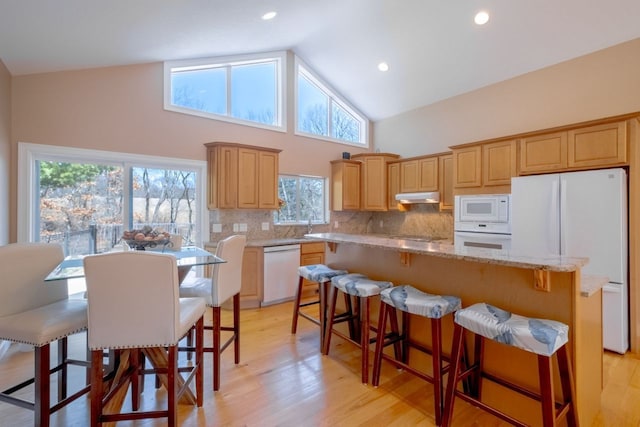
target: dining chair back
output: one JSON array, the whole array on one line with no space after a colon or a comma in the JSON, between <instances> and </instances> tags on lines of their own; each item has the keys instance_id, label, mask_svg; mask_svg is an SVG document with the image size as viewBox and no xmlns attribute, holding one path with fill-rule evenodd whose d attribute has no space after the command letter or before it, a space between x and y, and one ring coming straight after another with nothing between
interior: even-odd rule
<instances>
[{"instance_id":1,"label":"dining chair back","mask_svg":"<svg viewBox=\"0 0 640 427\"><path fill-rule=\"evenodd\" d=\"M240 294L242 282L242 269L244 249L246 245L246 235L232 235L218 242L215 254L226 262L214 265L211 277L187 279L183 282L180 288L180 295L184 297L197 296L205 298L208 306L212 307L212 325L206 325L205 329L212 330L213 340L212 347L205 347L204 351L213 353L213 389L218 390L220 386L220 360L221 354L233 341L234 347L234 363L239 365L240 359ZM231 326L222 326L221 306L232 298L233 320ZM222 331L232 333L223 344L221 336Z\"/></svg>"},{"instance_id":2,"label":"dining chair back","mask_svg":"<svg viewBox=\"0 0 640 427\"><path fill-rule=\"evenodd\" d=\"M187 401L202 406L202 357L203 315L207 306L202 298L179 298L179 284L176 258L172 255L140 251L129 251L87 256L84 261L88 300L88 343L92 356L91 385L91 425L99 425L104 422L150 418L167 417L169 426L177 424L177 402L184 395L190 397ZM167 410L139 412L140 376L145 373L155 373L167 388ZM178 342L196 325L196 361L188 369L178 368ZM115 391L122 389L127 390L131 383L132 412L111 413L111 407L120 408L123 402L113 402L114 398L124 399L124 395ZM116 372L103 373L103 352L106 348L120 354ZM154 369L145 370L140 362L141 351L150 361ZM196 386L195 401L189 386L194 377ZM188 372L185 379L178 372Z\"/></svg>"},{"instance_id":3,"label":"dining chair back","mask_svg":"<svg viewBox=\"0 0 640 427\"><path fill-rule=\"evenodd\" d=\"M0 392L0 401L34 410L34 426L49 426L50 414L70 403L88 391L89 387L84 387L70 396L67 395L67 376L69 367L73 365L88 366L87 360L76 360L69 357L67 350L67 336L86 330L87 326L86 300L80 298L70 299L66 280L45 283L44 279L64 258L61 246L56 244L34 243L14 243L0 247L0 276L2 280L0 287L0 339L34 346L34 377ZM58 393L56 401L52 405L50 393L50 375L57 372ZM34 401L28 401L14 393L34 384ZM58 341L57 360L52 368L50 361L50 343Z\"/></svg>"}]
</instances>

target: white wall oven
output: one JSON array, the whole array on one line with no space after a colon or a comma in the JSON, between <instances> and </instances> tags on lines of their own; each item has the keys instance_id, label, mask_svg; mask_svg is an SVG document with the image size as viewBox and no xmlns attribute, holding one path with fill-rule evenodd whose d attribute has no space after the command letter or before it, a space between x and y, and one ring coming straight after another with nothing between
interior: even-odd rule
<instances>
[{"instance_id":1,"label":"white wall oven","mask_svg":"<svg viewBox=\"0 0 640 427\"><path fill-rule=\"evenodd\" d=\"M511 211L509 194L495 194L491 195L457 195L454 199L454 243L457 249L468 248L482 248L502 250L508 250L511 246Z\"/></svg>"}]
</instances>

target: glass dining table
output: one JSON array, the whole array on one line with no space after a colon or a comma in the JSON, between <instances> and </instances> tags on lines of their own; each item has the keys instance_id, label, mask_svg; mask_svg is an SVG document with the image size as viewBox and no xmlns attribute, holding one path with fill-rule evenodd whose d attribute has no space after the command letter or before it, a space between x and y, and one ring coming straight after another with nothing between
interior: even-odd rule
<instances>
[{"instance_id":1,"label":"glass dining table","mask_svg":"<svg viewBox=\"0 0 640 427\"><path fill-rule=\"evenodd\" d=\"M223 263L227 261L211 253L195 246L184 246L179 250L163 249L145 249L150 252L164 253L174 255L177 260L179 284L181 283L193 266L202 266ZM84 255L67 256L45 279L45 281L52 281L81 278L85 276L83 264ZM167 355L159 348L144 348L143 352L154 368L167 369ZM110 351L109 364L109 369L115 369L120 373L125 371L128 366L128 357L124 356L128 350L124 351L117 362L113 351ZM179 402L189 404L195 404L196 398L191 389L186 389ZM118 411L124 400L124 395L113 400L109 411ZM167 374L158 374L159 381L166 387L168 386ZM178 374L177 387L182 388L185 380Z\"/></svg>"},{"instance_id":2,"label":"glass dining table","mask_svg":"<svg viewBox=\"0 0 640 427\"><path fill-rule=\"evenodd\" d=\"M219 257L203 249L193 246L184 246L179 250L163 249L146 249L150 252L165 253L175 256L177 260L179 283L181 283L189 272L193 266L201 266L225 263L226 261ZM83 259L86 255L72 255L67 257L52 271L46 276L45 281L52 281L68 279L83 278L84 274Z\"/></svg>"}]
</instances>

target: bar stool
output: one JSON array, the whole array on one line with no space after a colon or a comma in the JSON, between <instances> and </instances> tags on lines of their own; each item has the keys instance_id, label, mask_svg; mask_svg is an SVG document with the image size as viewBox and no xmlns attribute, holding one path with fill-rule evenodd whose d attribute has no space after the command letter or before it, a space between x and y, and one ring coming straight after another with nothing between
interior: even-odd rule
<instances>
[{"instance_id":1,"label":"bar stool","mask_svg":"<svg viewBox=\"0 0 640 427\"><path fill-rule=\"evenodd\" d=\"M291 333L296 335L298 319L300 316L320 326L320 340L321 348L324 341L324 336L326 316L326 302L328 286L332 278L339 275L343 275L349 273L345 270L335 270L323 264L315 264L313 265L300 266L298 269L299 277L299 281L294 302ZM317 283L319 296L318 300L301 303L302 290L305 279L309 281ZM300 310L300 308L317 304L319 305L319 316L316 318Z\"/></svg>"},{"instance_id":2,"label":"bar stool","mask_svg":"<svg viewBox=\"0 0 640 427\"><path fill-rule=\"evenodd\" d=\"M567 426L578 426L578 419L574 401L575 385L570 361L567 354L568 326L562 323L551 320L529 318L508 312L485 303L477 303L467 308L459 310L455 313L455 321L450 373L446 391L444 412L442 426L449 426L451 422L455 397L459 397L468 402L516 426L524 426L528 425L488 405L481 401L482 379L486 378L502 386L541 402L543 426L555 426L558 421L566 416ZM540 386L540 393L533 392L504 379L498 378L483 371L483 352L484 338L537 354ZM474 364L466 370L460 371L460 363L465 330L475 334L474 347ZM561 382L563 402L559 403L555 402L553 382L552 357L556 353ZM471 393L466 393L457 389L457 382L471 375L473 387Z\"/></svg>"},{"instance_id":3,"label":"bar stool","mask_svg":"<svg viewBox=\"0 0 640 427\"><path fill-rule=\"evenodd\" d=\"M361 274L353 273L334 277L331 281L331 289L327 311L327 322L323 350L323 354L329 355L331 336L335 334L361 347L361 372L363 385L368 383L368 362L371 326L369 318L370 314L370 298L379 295L382 290L392 287L393 283L386 281L378 281L372 280ZM342 292L347 296L352 296L357 298L356 310L347 316L342 316L338 321L357 321L360 325L359 333L353 338L334 328L336 304L338 292Z\"/></svg>"},{"instance_id":4,"label":"bar stool","mask_svg":"<svg viewBox=\"0 0 640 427\"><path fill-rule=\"evenodd\" d=\"M379 319L377 328L378 336L375 349L373 367L372 384L375 388L379 385L382 357L395 366L415 375L424 380L433 384L434 390L434 400L436 425L440 425L444 408L443 401L443 375L449 370L449 365L443 367L441 322L443 317L461 308L461 299L454 296L442 296L425 293L409 285L402 285L396 287L385 289L380 293L381 303ZM429 319L431 328L431 349L411 340L409 332L411 314L424 317ZM409 348L413 348L432 356L432 376L409 366ZM396 343L402 343L402 358L392 359L383 354L383 346ZM397 314L397 310L402 311L402 332L398 334L395 318ZM380 338L387 328L388 319L392 319L391 325L392 333L385 338Z\"/></svg>"}]
</instances>

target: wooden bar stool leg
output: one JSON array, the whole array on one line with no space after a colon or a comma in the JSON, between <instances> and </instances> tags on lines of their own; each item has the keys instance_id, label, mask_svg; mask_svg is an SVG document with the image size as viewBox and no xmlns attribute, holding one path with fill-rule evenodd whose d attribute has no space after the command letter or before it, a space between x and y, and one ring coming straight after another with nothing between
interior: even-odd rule
<instances>
[{"instance_id":1,"label":"wooden bar stool leg","mask_svg":"<svg viewBox=\"0 0 640 427\"><path fill-rule=\"evenodd\" d=\"M484 340L482 336L476 334L474 337L474 358L472 363L477 364L478 367L473 372L470 376L471 395L475 398L481 400L482 384L482 377L481 372L483 372L484 362L483 358L484 352Z\"/></svg>"},{"instance_id":2,"label":"wooden bar stool leg","mask_svg":"<svg viewBox=\"0 0 640 427\"><path fill-rule=\"evenodd\" d=\"M403 360L403 356L402 345L400 341L395 338L401 336L398 323L397 312L396 308L381 303L381 307L384 305L389 310L389 315L391 326L391 331L394 337L394 354L396 360ZM383 341L386 334L386 323L385 325L385 329L382 330L382 335Z\"/></svg>"},{"instance_id":3,"label":"wooden bar stool leg","mask_svg":"<svg viewBox=\"0 0 640 427\"><path fill-rule=\"evenodd\" d=\"M375 347L373 367L372 378L372 385L376 388L379 384L381 370L382 356L384 345L384 336L388 314L391 309L387 304L381 303L377 331L378 337L376 341ZM395 358L398 358L397 353ZM394 343L394 349L396 346Z\"/></svg>"},{"instance_id":4,"label":"wooden bar stool leg","mask_svg":"<svg viewBox=\"0 0 640 427\"><path fill-rule=\"evenodd\" d=\"M409 340L410 328L410 316L408 312L403 311L402 314L402 362L408 365L409 361L409 354L410 344Z\"/></svg>"},{"instance_id":5,"label":"wooden bar stool leg","mask_svg":"<svg viewBox=\"0 0 640 427\"><path fill-rule=\"evenodd\" d=\"M430 318L432 337L432 366L433 376L434 396L435 418L437 426L441 425L443 408L443 395L442 372L442 355L441 318Z\"/></svg>"},{"instance_id":6,"label":"wooden bar stool leg","mask_svg":"<svg viewBox=\"0 0 640 427\"><path fill-rule=\"evenodd\" d=\"M36 346L34 350L35 366L34 391L35 396L34 403L34 419L37 425L48 427L50 422L50 381L49 377L50 351L50 344L40 346Z\"/></svg>"},{"instance_id":7,"label":"wooden bar stool leg","mask_svg":"<svg viewBox=\"0 0 640 427\"><path fill-rule=\"evenodd\" d=\"M369 357L370 332L369 323L370 298L366 297L360 297L360 309L364 304L364 308L361 313L361 341L362 363L361 368L362 374L361 372L362 383L367 385L368 381Z\"/></svg>"},{"instance_id":8,"label":"wooden bar stool leg","mask_svg":"<svg viewBox=\"0 0 640 427\"><path fill-rule=\"evenodd\" d=\"M330 291L329 298L329 305L327 313L327 321L325 333L325 341L323 345L322 353L328 356L330 345L335 314L335 310L337 299L337 292L336 288L332 286ZM349 320L349 326L351 323Z\"/></svg>"},{"instance_id":9,"label":"wooden bar stool leg","mask_svg":"<svg viewBox=\"0 0 640 427\"><path fill-rule=\"evenodd\" d=\"M292 334L296 334L297 330L298 317L299 315L301 299L303 283L304 278L300 275L296 295L294 300L292 321L291 332Z\"/></svg>"},{"instance_id":10,"label":"wooden bar stool leg","mask_svg":"<svg viewBox=\"0 0 640 427\"><path fill-rule=\"evenodd\" d=\"M576 427L579 425L576 413L577 411L575 403L575 385L573 374L569 360L566 345L557 350L556 354L559 368L563 398L564 403L570 405L566 416L567 418L567 425L570 427Z\"/></svg>"},{"instance_id":11,"label":"wooden bar stool leg","mask_svg":"<svg viewBox=\"0 0 640 427\"><path fill-rule=\"evenodd\" d=\"M450 425L452 418L457 384L459 380L460 368L460 363L462 356L464 332L462 327L456 324L454 327L454 332L452 342L452 349L447 386L445 396L445 401L441 427L447 427Z\"/></svg>"},{"instance_id":12,"label":"wooden bar stool leg","mask_svg":"<svg viewBox=\"0 0 640 427\"><path fill-rule=\"evenodd\" d=\"M555 404L554 399L552 370L551 357L538 355L538 366L541 396L541 401L543 420L543 426L555 426Z\"/></svg>"}]
</instances>

